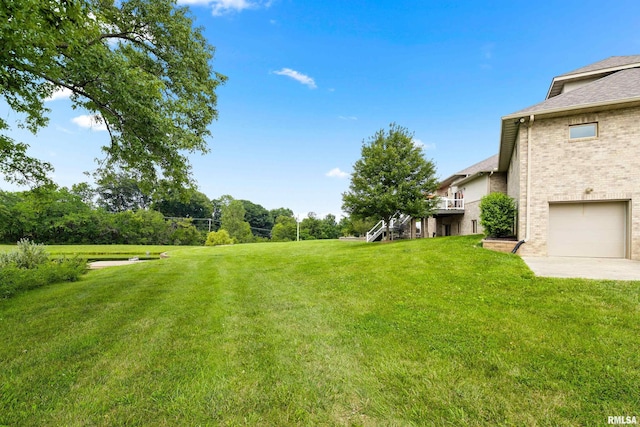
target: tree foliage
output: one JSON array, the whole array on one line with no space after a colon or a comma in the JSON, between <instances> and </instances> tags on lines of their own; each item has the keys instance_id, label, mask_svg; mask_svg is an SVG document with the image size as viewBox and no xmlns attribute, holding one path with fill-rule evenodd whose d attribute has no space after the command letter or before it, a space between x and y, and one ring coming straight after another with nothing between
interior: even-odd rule
<instances>
[{"instance_id":1,"label":"tree foliage","mask_svg":"<svg viewBox=\"0 0 640 427\"><path fill-rule=\"evenodd\" d=\"M188 218L212 218L213 210L213 204L205 194L191 188L187 188L180 191L170 189L152 204L153 209L157 210L165 215L169 217Z\"/></svg>"},{"instance_id":2,"label":"tree foliage","mask_svg":"<svg viewBox=\"0 0 640 427\"><path fill-rule=\"evenodd\" d=\"M279 216L289 217L293 218L294 214L292 210L287 208L281 207L282 208L270 209L269 213L272 219L272 223L275 225L275 224Z\"/></svg>"},{"instance_id":3,"label":"tree foliage","mask_svg":"<svg viewBox=\"0 0 640 427\"><path fill-rule=\"evenodd\" d=\"M247 200L241 200L242 204L245 209L245 220L250 224L252 233L257 237L268 238L271 230L274 224L274 222L269 211L260 205Z\"/></svg>"},{"instance_id":4,"label":"tree foliage","mask_svg":"<svg viewBox=\"0 0 640 427\"><path fill-rule=\"evenodd\" d=\"M397 212L416 217L426 217L433 208L436 202L425 197L436 191L437 185L434 162L423 157L423 149L414 143L413 136L407 129L392 123L388 130L381 129L362 146L361 158L355 163L349 190L343 194L343 209L356 218L379 218L388 222Z\"/></svg>"},{"instance_id":5,"label":"tree foliage","mask_svg":"<svg viewBox=\"0 0 640 427\"><path fill-rule=\"evenodd\" d=\"M149 207L152 199L151 196L143 191L138 180L127 174L121 172L117 173L108 173L101 176L98 180L95 192L98 197L97 202L98 206L110 212L121 212L131 210L145 209Z\"/></svg>"},{"instance_id":6,"label":"tree foliage","mask_svg":"<svg viewBox=\"0 0 640 427\"><path fill-rule=\"evenodd\" d=\"M222 230L209 232L205 242L205 246L209 246L228 245L234 244L234 239L232 239L227 231L223 229Z\"/></svg>"},{"instance_id":7,"label":"tree foliage","mask_svg":"<svg viewBox=\"0 0 640 427\"><path fill-rule=\"evenodd\" d=\"M66 281L75 281L86 271L87 261L78 257L68 258L59 258L51 260L43 245L32 242L27 239L20 239L15 251L0 253L0 299L10 298L16 293L32 289L52 283Z\"/></svg>"},{"instance_id":8,"label":"tree foliage","mask_svg":"<svg viewBox=\"0 0 640 427\"><path fill-rule=\"evenodd\" d=\"M291 216L281 215L276 219L276 223L272 229L271 239L275 242L281 242L292 241L296 240L297 236L297 224L295 219Z\"/></svg>"},{"instance_id":9,"label":"tree foliage","mask_svg":"<svg viewBox=\"0 0 640 427\"><path fill-rule=\"evenodd\" d=\"M171 223L170 243L174 245L189 245L194 246L203 244L205 240L205 234L195 227L191 219L181 219L175 220Z\"/></svg>"},{"instance_id":10,"label":"tree foliage","mask_svg":"<svg viewBox=\"0 0 640 427\"><path fill-rule=\"evenodd\" d=\"M194 27L187 8L176 6L175 0L19 0L0 0L0 94L11 108L23 117L19 124L35 133L47 123L46 99L56 91L63 89L70 91L73 106L87 111L107 127L111 141L104 149L103 171L121 168L138 173L142 181L151 188L161 175L169 179L177 187L191 182L191 173L186 153L207 151L206 138L210 133L207 126L217 117L215 88L227 79L212 70L213 49L204 38L201 29ZM8 179L19 183L44 181L52 166L28 156L26 152L27 145L0 134L0 172ZM11 126L4 118L0 118L0 131L5 133Z\"/></svg>"},{"instance_id":11,"label":"tree foliage","mask_svg":"<svg viewBox=\"0 0 640 427\"><path fill-rule=\"evenodd\" d=\"M480 203L480 221L486 235L492 237L507 237L513 235L515 220L517 211L514 199L503 193L494 192L483 196Z\"/></svg>"},{"instance_id":12,"label":"tree foliage","mask_svg":"<svg viewBox=\"0 0 640 427\"><path fill-rule=\"evenodd\" d=\"M157 201L150 207L141 207L134 202L138 197L111 200L112 205L106 206L100 192L83 183L73 186L71 190L53 185L37 187L29 191L15 192L0 191L0 243L14 243L23 238L47 244L153 244L200 245L205 242L209 229L206 221L199 229L192 218L166 218L166 214L155 209ZM226 233L213 235L217 242L227 234L233 243L250 243L267 240L270 236L273 241L291 241L297 238L297 223L290 209L281 208L270 212L258 205L247 201L236 200L226 194L215 201L221 224L217 231ZM337 224L335 216L330 213L320 220L312 211L300 224L300 236L302 240L319 239L333 239L340 236L343 223ZM257 211L270 217L273 212L283 212L267 235L261 237L253 235L244 205L258 207ZM185 194L190 194L204 203L205 195L194 190L187 190ZM95 194L99 194L98 203L94 203ZM176 207L182 209L182 205L174 200ZM170 203L163 206L175 206Z\"/></svg>"},{"instance_id":13,"label":"tree foliage","mask_svg":"<svg viewBox=\"0 0 640 427\"><path fill-rule=\"evenodd\" d=\"M14 243L24 237L41 243L54 244L178 244L187 245L202 244L204 237L193 225L190 221L180 221L168 222L160 212L144 209L109 212L101 208L95 208L85 203L80 196L66 189L53 186L46 186L23 192L10 193L0 191L0 243Z\"/></svg>"},{"instance_id":14,"label":"tree foliage","mask_svg":"<svg viewBox=\"0 0 640 427\"><path fill-rule=\"evenodd\" d=\"M379 220L371 219L365 219L357 218L349 216L350 217L343 217L340 222L339 225L342 235L347 236L354 236L356 237L365 236L366 234Z\"/></svg>"},{"instance_id":15,"label":"tree foliage","mask_svg":"<svg viewBox=\"0 0 640 427\"><path fill-rule=\"evenodd\" d=\"M243 204L240 200L231 200L228 204L224 205L221 210L221 229L225 230L229 233L230 237L234 239L239 243L247 243L252 241L253 237L249 223L244 220L245 216L245 210Z\"/></svg>"},{"instance_id":16,"label":"tree foliage","mask_svg":"<svg viewBox=\"0 0 640 427\"><path fill-rule=\"evenodd\" d=\"M306 218L303 219L300 223L300 238L303 240L328 239L337 239L340 235L340 230L333 214L328 214L322 219L318 218L314 212L309 212Z\"/></svg>"}]
</instances>

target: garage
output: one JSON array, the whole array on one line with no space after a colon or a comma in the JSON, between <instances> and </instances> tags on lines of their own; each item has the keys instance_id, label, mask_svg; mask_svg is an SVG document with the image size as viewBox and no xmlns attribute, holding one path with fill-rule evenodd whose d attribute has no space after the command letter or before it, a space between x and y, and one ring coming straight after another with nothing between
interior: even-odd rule
<instances>
[{"instance_id":1,"label":"garage","mask_svg":"<svg viewBox=\"0 0 640 427\"><path fill-rule=\"evenodd\" d=\"M627 202L587 202L585 203L554 203L549 205L549 221L548 256L596 257L609 258L625 258L627 251Z\"/></svg>"}]
</instances>

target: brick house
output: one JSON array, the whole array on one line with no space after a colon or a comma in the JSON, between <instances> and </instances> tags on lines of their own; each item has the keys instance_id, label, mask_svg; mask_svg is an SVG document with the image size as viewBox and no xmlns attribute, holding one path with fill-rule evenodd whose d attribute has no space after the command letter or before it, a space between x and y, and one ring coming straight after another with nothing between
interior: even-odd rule
<instances>
[{"instance_id":1,"label":"brick house","mask_svg":"<svg viewBox=\"0 0 640 427\"><path fill-rule=\"evenodd\" d=\"M517 238L526 241L517 252L521 255L603 257L640 259L640 55L609 58L554 78L544 101L506 116L502 118L498 171L507 176L507 194L515 198L518 206Z\"/></svg>"},{"instance_id":2,"label":"brick house","mask_svg":"<svg viewBox=\"0 0 640 427\"><path fill-rule=\"evenodd\" d=\"M506 172L498 172L498 156L497 154L456 173L442 181L436 193L439 197L440 201L438 208L433 215L435 222L434 226L429 228L434 231L436 236L479 234L484 233L480 221L480 199L485 195L495 191L507 193Z\"/></svg>"}]
</instances>

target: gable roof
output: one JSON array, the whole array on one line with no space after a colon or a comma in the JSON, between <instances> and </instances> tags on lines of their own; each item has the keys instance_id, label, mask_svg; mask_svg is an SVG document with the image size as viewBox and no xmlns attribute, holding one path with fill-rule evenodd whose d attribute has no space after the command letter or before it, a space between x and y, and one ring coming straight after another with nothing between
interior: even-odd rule
<instances>
[{"instance_id":1,"label":"gable roof","mask_svg":"<svg viewBox=\"0 0 640 427\"><path fill-rule=\"evenodd\" d=\"M630 55L628 56L613 56L586 66L577 69L558 76L559 77L569 76L591 72L606 70L610 68L618 68L630 65L636 66L640 61L640 55Z\"/></svg>"},{"instance_id":2,"label":"gable roof","mask_svg":"<svg viewBox=\"0 0 640 427\"><path fill-rule=\"evenodd\" d=\"M446 179L441 182L439 188L446 187L450 185L454 182L459 180L469 178L478 174L488 172L492 172L496 170L498 166L499 155L496 154L492 156L466 168L450 176Z\"/></svg>"},{"instance_id":3,"label":"gable roof","mask_svg":"<svg viewBox=\"0 0 640 427\"><path fill-rule=\"evenodd\" d=\"M632 55L628 56L613 56L603 60L555 77L553 80L546 97L548 99L557 96L561 94L566 83L576 81L599 78L615 72L630 68L640 67L640 55Z\"/></svg>"},{"instance_id":4,"label":"gable roof","mask_svg":"<svg viewBox=\"0 0 640 427\"><path fill-rule=\"evenodd\" d=\"M532 113L548 112L555 110L565 110L593 104L601 104L614 101L619 102L630 99L635 99L640 98L640 68L631 68L616 72L587 84L574 90L560 94L547 100L511 114L507 117L511 116L528 115Z\"/></svg>"},{"instance_id":5,"label":"gable roof","mask_svg":"<svg viewBox=\"0 0 640 427\"><path fill-rule=\"evenodd\" d=\"M455 175L459 175L466 176L473 175L479 172L490 172L494 170L498 165L498 153L492 156L460 171Z\"/></svg>"},{"instance_id":6,"label":"gable roof","mask_svg":"<svg viewBox=\"0 0 640 427\"><path fill-rule=\"evenodd\" d=\"M501 135L499 153L499 171L507 171L519 126L528 121L531 115L543 115L549 117L571 113L585 112L605 108L617 108L634 105L640 105L640 55L611 57L554 78L546 100L534 105L502 117ZM583 81L583 85L572 90L561 93L565 83Z\"/></svg>"}]
</instances>

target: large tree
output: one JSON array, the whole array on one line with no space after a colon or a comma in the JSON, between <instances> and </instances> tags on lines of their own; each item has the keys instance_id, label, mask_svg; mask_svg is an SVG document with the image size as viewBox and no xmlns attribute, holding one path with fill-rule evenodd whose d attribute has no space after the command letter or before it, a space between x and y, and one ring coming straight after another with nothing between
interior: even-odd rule
<instances>
[{"instance_id":1,"label":"large tree","mask_svg":"<svg viewBox=\"0 0 640 427\"><path fill-rule=\"evenodd\" d=\"M286 215L282 215L277 218L271 234L272 241L277 242L292 241L296 240L297 236L297 226L296 219L291 216Z\"/></svg>"},{"instance_id":2,"label":"large tree","mask_svg":"<svg viewBox=\"0 0 640 427\"><path fill-rule=\"evenodd\" d=\"M151 196L142 190L142 186L139 181L132 177L123 173L104 173L97 181L97 187L95 190L97 197L97 205L102 208L110 212L120 212L130 210L147 209L150 205L152 200Z\"/></svg>"},{"instance_id":3,"label":"large tree","mask_svg":"<svg viewBox=\"0 0 640 427\"><path fill-rule=\"evenodd\" d=\"M253 234L258 237L268 238L274 223L269 211L267 209L260 205L247 200L240 200L245 208L245 220L251 225Z\"/></svg>"},{"instance_id":4,"label":"large tree","mask_svg":"<svg viewBox=\"0 0 640 427\"><path fill-rule=\"evenodd\" d=\"M230 200L228 204L222 206L221 211L221 229L225 230L229 233L230 237L236 239L238 243L248 243L254 240L249 223L245 221L245 210L243 204L240 200Z\"/></svg>"},{"instance_id":5,"label":"large tree","mask_svg":"<svg viewBox=\"0 0 640 427\"><path fill-rule=\"evenodd\" d=\"M209 219L213 216L213 204L205 194L194 189L187 188L179 192L170 189L152 204L152 208L169 217Z\"/></svg>"},{"instance_id":6,"label":"large tree","mask_svg":"<svg viewBox=\"0 0 640 427\"><path fill-rule=\"evenodd\" d=\"M414 135L405 128L392 123L388 130L381 129L367 141L363 141L361 157L354 165L349 190L343 194L343 209L356 218L373 218L385 220L387 227L387 236L389 236L389 222L398 213L418 217L426 217L432 210L436 201L426 197L435 192L437 185L435 165L432 160L426 160L421 146L414 141Z\"/></svg>"},{"instance_id":7,"label":"large tree","mask_svg":"<svg viewBox=\"0 0 640 427\"><path fill-rule=\"evenodd\" d=\"M103 148L105 156L100 166L105 170L120 168L135 172L150 189L159 178L169 178L176 187L192 183L190 166L186 154L192 152L207 152L208 125L217 117L215 88L226 78L212 70L211 63L214 50L204 38L200 29L194 27L187 8L176 6L176 0L0 0L0 95L21 118L20 125L35 133L48 122L45 100L55 92L63 89L70 92L73 106L90 112L96 121L105 125L110 135L110 143ZM27 156L27 146L5 135L11 124L0 117L0 158L0 173L5 179L19 183L46 182L52 165Z\"/></svg>"}]
</instances>

